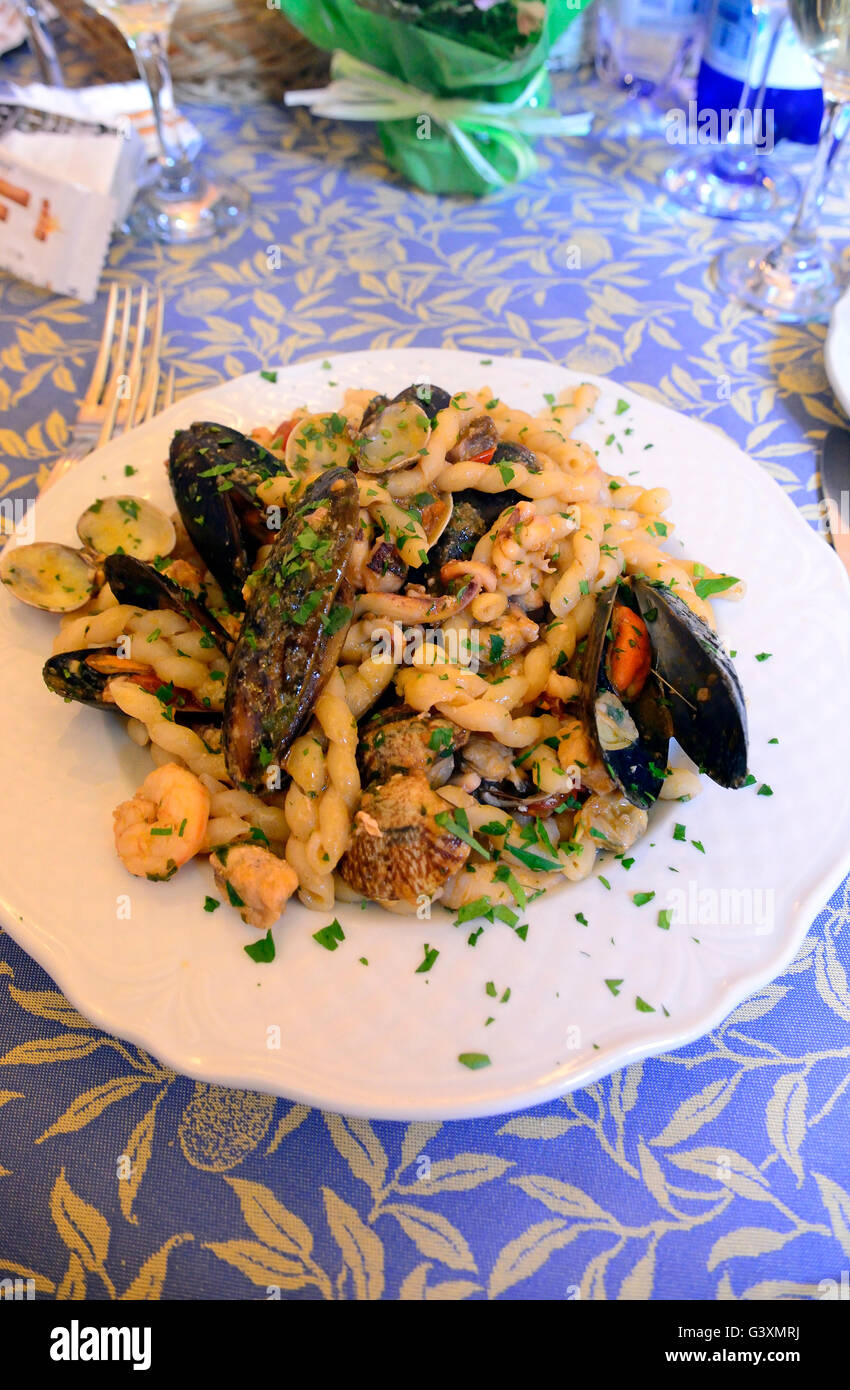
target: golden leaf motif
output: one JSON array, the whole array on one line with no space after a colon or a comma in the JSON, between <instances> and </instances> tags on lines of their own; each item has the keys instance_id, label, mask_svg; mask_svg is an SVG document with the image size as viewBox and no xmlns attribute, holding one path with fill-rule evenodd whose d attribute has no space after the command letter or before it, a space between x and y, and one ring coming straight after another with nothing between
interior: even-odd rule
<instances>
[{"instance_id":1,"label":"golden leaf motif","mask_svg":"<svg viewBox=\"0 0 850 1390\"><path fill-rule=\"evenodd\" d=\"M453 1269L475 1271L477 1267L472 1251L462 1233L440 1213L410 1204L395 1203L383 1205L382 1215L392 1215L420 1252L430 1260L438 1260Z\"/></svg>"},{"instance_id":2,"label":"golden leaf motif","mask_svg":"<svg viewBox=\"0 0 850 1390\"><path fill-rule=\"evenodd\" d=\"M406 1277L401 1284L398 1297L399 1301L424 1301L426 1294L427 1275L432 1266L431 1262L422 1262L416 1266Z\"/></svg>"},{"instance_id":3,"label":"golden leaf motif","mask_svg":"<svg viewBox=\"0 0 850 1390\"><path fill-rule=\"evenodd\" d=\"M350 1273L355 1299L372 1301L381 1299L384 1287L384 1254L382 1244L376 1233L364 1224L356 1210L330 1189L323 1187L322 1191L328 1223L331 1231L341 1250L345 1268Z\"/></svg>"},{"instance_id":4,"label":"golden leaf motif","mask_svg":"<svg viewBox=\"0 0 850 1390\"><path fill-rule=\"evenodd\" d=\"M721 1112L731 1099L741 1079L741 1072L731 1076L712 1082L700 1091L688 1097L678 1106L660 1134L650 1141L653 1146L668 1147L689 1138Z\"/></svg>"},{"instance_id":5,"label":"golden leaf motif","mask_svg":"<svg viewBox=\"0 0 850 1390\"><path fill-rule=\"evenodd\" d=\"M146 1082L144 1077L136 1076L114 1078L78 1096L58 1119L34 1141L39 1143L60 1133L67 1133L81 1129L99 1116L108 1106L133 1094Z\"/></svg>"},{"instance_id":6,"label":"golden leaf motif","mask_svg":"<svg viewBox=\"0 0 850 1390\"><path fill-rule=\"evenodd\" d=\"M293 1104L287 1114L281 1118L277 1125L273 1136L265 1151L265 1156L269 1156L276 1151L283 1139L296 1130L307 1118L311 1112L309 1107L301 1104Z\"/></svg>"},{"instance_id":7,"label":"golden leaf motif","mask_svg":"<svg viewBox=\"0 0 850 1390\"><path fill-rule=\"evenodd\" d=\"M648 1301L652 1296L655 1269L657 1242L653 1241L645 1253L637 1262L621 1284L617 1296L618 1301Z\"/></svg>"},{"instance_id":8,"label":"golden leaf motif","mask_svg":"<svg viewBox=\"0 0 850 1390\"><path fill-rule=\"evenodd\" d=\"M56 1292L57 1300L68 1301L82 1300L86 1298L87 1285L85 1269L77 1253L72 1249L69 1254L69 1261L67 1271Z\"/></svg>"},{"instance_id":9,"label":"golden leaf motif","mask_svg":"<svg viewBox=\"0 0 850 1390\"><path fill-rule=\"evenodd\" d=\"M740 1227L719 1238L712 1247L708 1257L707 1270L712 1271L727 1259L742 1257L756 1257L760 1255L777 1251L801 1233L796 1231L778 1232L766 1227Z\"/></svg>"},{"instance_id":10,"label":"golden leaf motif","mask_svg":"<svg viewBox=\"0 0 850 1390\"><path fill-rule=\"evenodd\" d=\"M77 1253L86 1271L103 1273L108 1251L110 1232L109 1224L97 1209L73 1192L65 1177L65 1171L63 1167L52 1188L50 1199L50 1210L60 1236L69 1249Z\"/></svg>"},{"instance_id":11,"label":"golden leaf motif","mask_svg":"<svg viewBox=\"0 0 850 1390\"><path fill-rule=\"evenodd\" d=\"M850 1194L826 1175L814 1173L812 1175L817 1183L823 1203L829 1215L834 1234L846 1255L850 1256Z\"/></svg>"},{"instance_id":12,"label":"golden leaf motif","mask_svg":"<svg viewBox=\"0 0 850 1390\"><path fill-rule=\"evenodd\" d=\"M7 1271L10 1275L19 1277L25 1280L32 1279L37 1292L54 1292L55 1283L47 1277L39 1274L29 1267L0 1258L0 1271Z\"/></svg>"},{"instance_id":13,"label":"golden leaf motif","mask_svg":"<svg viewBox=\"0 0 850 1390\"><path fill-rule=\"evenodd\" d=\"M399 1172L403 1172L423 1151L425 1147L439 1132L442 1128L442 1122L419 1122L410 1122L406 1129L402 1143Z\"/></svg>"},{"instance_id":14,"label":"golden leaf motif","mask_svg":"<svg viewBox=\"0 0 850 1390\"><path fill-rule=\"evenodd\" d=\"M490 1154L460 1153L450 1159L432 1161L429 1166L428 1176L404 1185L396 1184L394 1190L404 1193L415 1193L422 1196L429 1196L448 1191L468 1191L500 1177L509 1167L514 1166L511 1161Z\"/></svg>"},{"instance_id":15,"label":"golden leaf motif","mask_svg":"<svg viewBox=\"0 0 850 1390\"><path fill-rule=\"evenodd\" d=\"M138 1219L132 1210L134 1202L151 1157L157 1110L161 1101L167 1093L167 1087L163 1087L146 1113L135 1127L125 1148L125 1154L131 1164L129 1176L119 1181L119 1200L122 1212L126 1220L132 1224L138 1224Z\"/></svg>"},{"instance_id":16,"label":"golden leaf motif","mask_svg":"<svg viewBox=\"0 0 850 1390\"><path fill-rule=\"evenodd\" d=\"M185 1243L193 1240L193 1236L188 1232L173 1236L156 1252L145 1261L136 1277L121 1296L122 1300L160 1300L162 1291L167 1271L169 1256L174 1249Z\"/></svg>"},{"instance_id":17,"label":"golden leaf motif","mask_svg":"<svg viewBox=\"0 0 850 1390\"><path fill-rule=\"evenodd\" d=\"M207 1243L203 1247L236 1268L257 1286L277 1286L288 1289L296 1289L318 1282L315 1276L307 1270L302 1260L284 1255L257 1241L235 1239L223 1242Z\"/></svg>"},{"instance_id":18,"label":"golden leaf motif","mask_svg":"<svg viewBox=\"0 0 850 1390\"><path fill-rule=\"evenodd\" d=\"M49 1038L35 1040L21 1044L0 1058L0 1065L30 1065L54 1062L78 1060L89 1055L102 1044L103 1038L92 1038L86 1035L66 1033Z\"/></svg>"},{"instance_id":19,"label":"golden leaf motif","mask_svg":"<svg viewBox=\"0 0 850 1390\"><path fill-rule=\"evenodd\" d=\"M8 992L18 1005L33 1015L64 1024L67 1028L90 1029L94 1026L69 1003L61 993L55 990L23 991L10 983Z\"/></svg>"},{"instance_id":20,"label":"golden leaf motif","mask_svg":"<svg viewBox=\"0 0 850 1390\"><path fill-rule=\"evenodd\" d=\"M571 1243L581 1231L581 1227L568 1228L563 1221L551 1220L531 1225L520 1235L507 1243L499 1254L490 1277L488 1292L492 1299L537 1272L553 1253Z\"/></svg>"},{"instance_id":21,"label":"golden leaf motif","mask_svg":"<svg viewBox=\"0 0 850 1390\"><path fill-rule=\"evenodd\" d=\"M377 1195L381 1190L385 1181L388 1164L387 1156L371 1124L366 1120L326 1113L324 1119L334 1145L347 1162L356 1177L366 1182L373 1194Z\"/></svg>"},{"instance_id":22,"label":"golden leaf motif","mask_svg":"<svg viewBox=\"0 0 850 1390\"><path fill-rule=\"evenodd\" d=\"M796 1177L798 1187L802 1185L804 1178L804 1168L798 1151L806 1134L806 1109L808 1098L808 1085L804 1073L792 1072L778 1078L772 1095L766 1106L766 1117L768 1134L777 1151Z\"/></svg>"},{"instance_id":23,"label":"golden leaf motif","mask_svg":"<svg viewBox=\"0 0 850 1390\"><path fill-rule=\"evenodd\" d=\"M517 1186L529 1196L539 1200L552 1211L563 1217L595 1221L610 1222L613 1218L591 1198L578 1188L555 1178L544 1175L525 1175L510 1179L511 1183Z\"/></svg>"},{"instance_id":24,"label":"golden leaf motif","mask_svg":"<svg viewBox=\"0 0 850 1390\"><path fill-rule=\"evenodd\" d=\"M227 1183L237 1195L245 1222L261 1241L284 1254L307 1258L312 1252L313 1238L309 1228L301 1219L281 1205L267 1187L254 1182L228 1178Z\"/></svg>"}]
</instances>

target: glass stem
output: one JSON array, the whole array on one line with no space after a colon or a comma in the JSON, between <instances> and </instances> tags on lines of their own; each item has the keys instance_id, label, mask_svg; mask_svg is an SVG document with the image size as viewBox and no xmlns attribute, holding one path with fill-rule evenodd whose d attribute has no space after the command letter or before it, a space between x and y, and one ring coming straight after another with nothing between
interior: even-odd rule
<instances>
[{"instance_id":1,"label":"glass stem","mask_svg":"<svg viewBox=\"0 0 850 1390\"><path fill-rule=\"evenodd\" d=\"M718 159L720 166L740 179L754 178L758 171L758 155L754 140L746 145L741 142L743 112L749 108L751 97L756 93L752 108L753 114L753 134L755 130L755 114L763 108L769 72L785 17L784 12L772 10L767 16L768 42L760 77L755 70L755 60L758 48L761 26L757 22L754 36L752 53L739 102L737 119L718 154ZM733 133L737 133L738 139L732 139Z\"/></svg>"},{"instance_id":2,"label":"glass stem","mask_svg":"<svg viewBox=\"0 0 850 1390\"><path fill-rule=\"evenodd\" d=\"M825 95L823 120L818 146L795 219L783 243L783 248L796 252L805 253L816 246L820 214L835 160L850 123L850 101L839 101Z\"/></svg>"},{"instance_id":3,"label":"glass stem","mask_svg":"<svg viewBox=\"0 0 850 1390\"><path fill-rule=\"evenodd\" d=\"M189 194L195 176L191 161L182 145L165 118L174 112L173 89L167 54L167 35L149 33L140 35L129 41L140 74L148 89L154 121L160 146L163 178L168 184Z\"/></svg>"}]
</instances>

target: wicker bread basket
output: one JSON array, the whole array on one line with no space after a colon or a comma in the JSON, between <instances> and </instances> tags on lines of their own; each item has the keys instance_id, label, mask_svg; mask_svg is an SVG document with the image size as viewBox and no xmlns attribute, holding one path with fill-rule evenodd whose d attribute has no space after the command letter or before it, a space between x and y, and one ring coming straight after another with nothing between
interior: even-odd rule
<instances>
[{"instance_id":1,"label":"wicker bread basket","mask_svg":"<svg viewBox=\"0 0 850 1390\"><path fill-rule=\"evenodd\" d=\"M191 87L207 95L235 85L279 98L287 87L322 85L329 59L298 33L277 10L268 7L266 0L182 0L171 35L170 56L174 82L182 88ZM53 0L75 41L83 45L97 72L104 81L126 81L138 75L126 42L113 24L79 0Z\"/></svg>"}]
</instances>

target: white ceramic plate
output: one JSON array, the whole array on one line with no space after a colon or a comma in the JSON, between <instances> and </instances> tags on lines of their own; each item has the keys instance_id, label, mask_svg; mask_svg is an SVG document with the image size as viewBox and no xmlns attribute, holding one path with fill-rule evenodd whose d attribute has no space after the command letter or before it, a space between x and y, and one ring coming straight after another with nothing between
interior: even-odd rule
<instances>
[{"instance_id":1,"label":"white ceramic plate","mask_svg":"<svg viewBox=\"0 0 850 1390\"><path fill-rule=\"evenodd\" d=\"M628 873L616 862L586 883L554 889L529 908L527 942L501 923L486 928L473 949L442 910L425 922L339 904L346 941L332 954L312 940L327 919L291 904L275 930L277 960L256 966L241 948L255 937L226 906L210 916L201 909L212 878L206 863L192 863L167 885L131 879L116 860L111 841L111 809L137 786L151 766L113 717L57 700L40 681L56 623L10 599L0 600L0 726L6 732L0 812L0 908L5 926L89 1018L196 1078L269 1091L351 1114L395 1118L449 1118L507 1111L545 1100L646 1055L678 1046L718 1024L733 1006L777 974L792 957L814 915L850 865L850 728L845 714L850 668L847 577L827 545L806 526L782 491L722 435L602 381L596 417L581 428L608 468L672 488L675 520L688 554L748 580L747 601L718 608L749 699L752 771L774 791L707 789L694 803L659 805ZM163 462L173 429L203 417L235 425L276 424L296 404L329 409L348 385L392 391L423 377L454 389L484 386L521 407L540 408L542 397L582 378L539 360L496 359L484 366L474 354L410 350L351 354L281 369L274 385L252 374L181 402L150 424L89 457L37 503L38 536L73 543L75 518L96 495L130 490L169 506ZM457 1060L469 1051L489 1054L491 1066L471 1072ZM441 953L430 973L416 974L426 941ZM658 929L658 909L679 910L671 930ZM486 993L490 982L512 996L504 1005ZM655 891L653 902L637 908L629 894ZM672 837L677 821L688 827L684 843ZM116 912L129 893L130 921ZM123 473L128 462L139 470L129 484Z\"/></svg>"},{"instance_id":2,"label":"white ceramic plate","mask_svg":"<svg viewBox=\"0 0 850 1390\"><path fill-rule=\"evenodd\" d=\"M824 356L827 375L836 397L846 414L850 417L850 289L837 302L832 312L827 336L824 346Z\"/></svg>"}]
</instances>

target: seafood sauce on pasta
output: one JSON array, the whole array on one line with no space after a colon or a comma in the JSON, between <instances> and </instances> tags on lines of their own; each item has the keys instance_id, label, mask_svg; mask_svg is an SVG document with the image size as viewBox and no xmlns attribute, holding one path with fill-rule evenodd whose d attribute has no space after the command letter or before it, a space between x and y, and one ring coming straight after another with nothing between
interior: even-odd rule
<instances>
[{"instance_id":1,"label":"seafood sauce on pasta","mask_svg":"<svg viewBox=\"0 0 850 1390\"><path fill-rule=\"evenodd\" d=\"M174 435L167 464L177 511L171 519L141 498L96 499L80 520L81 549L24 545L3 554L0 577L22 601L62 614L44 678L51 691L124 718L130 739L149 750L154 767L136 792L114 810L115 850L130 874L166 882L194 857L208 857L217 896L268 937L248 949L258 961L272 959L271 931L292 895L326 915L337 900L371 899L395 913L416 913L424 903L509 918L548 885L587 878L601 854L624 854L645 833L656 799L686 799L699 791L700 775L667 762L673 737L703 773L725 787L743 786L748 772L744 694L716 634L711 598L740 599L742 582L668 551L670 494L607 473L574 431L595 407L596 388L581 384L532 416L491 395L418 383L394 396L349 389L333 412L301 412L249 436L214 422L198 422Z\"/></svg>"}]
</instances>

